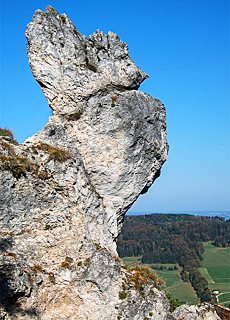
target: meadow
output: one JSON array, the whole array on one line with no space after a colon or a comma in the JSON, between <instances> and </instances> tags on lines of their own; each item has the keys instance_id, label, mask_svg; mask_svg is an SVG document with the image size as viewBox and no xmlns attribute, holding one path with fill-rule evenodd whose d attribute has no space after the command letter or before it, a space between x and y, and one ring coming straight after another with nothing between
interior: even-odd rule
<instances>
[{"instance_id":1,"label":"meadow","mask_svg":"<svg viewBox=\"0 0 230 320\"><path fill-rule=\"evenodd\" d=\"M157 274L164 280L164 284L161 289L163 289L170 293L174 299L178 299L181 302L194 304L198 302L199 300L193 288L190 283L182 281L180 275L179 276L180 271L179 268L178 270L168 271L170 270L157 271Z\"/></svg>"},{"instance_id":2,"label":"meadow","mask_svg":"<svg viewBox=\"0 0 230 320\"><path fill-rule=\"evenodd\" d=\"M209 241L204 243L205 252L203 255L204 259L202 262L202 268L199 268L199 270L208 282L208 286L211 291L215 290L219 290L222 294L217 298L219 298L219 302L229 306L230 302L230 267L229 269L230 263L230 247L222 248L213 246Z\"/></svg>"}]
</instances>

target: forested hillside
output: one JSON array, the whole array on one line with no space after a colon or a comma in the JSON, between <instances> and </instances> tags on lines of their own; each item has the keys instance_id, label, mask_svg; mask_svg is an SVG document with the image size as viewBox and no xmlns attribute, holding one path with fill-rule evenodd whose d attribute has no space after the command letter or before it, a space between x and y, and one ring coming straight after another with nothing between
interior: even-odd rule
<instances>
[{"instance_id":1,"label":"forested hillside","mask_svg":"<svg viewBox=\"0 0 230 320\"><path fill-rule=\"evenodd\" d=\"M230 246L230 220L223 219L225 218L196 216L185 214L149 214L151 215L131 216L126 216L121 234L118 239L118 252L121 257L142 255L142 262L150 264L155 263L178 263L183 269L180 275L184 281L190 281L196 291L198 297L203 301L211 301L211 296L206 279L201 274L198 270L203 259L202 255L204 251L203 242L212 241L215 246Z\"/></svg>"}]
</instances>

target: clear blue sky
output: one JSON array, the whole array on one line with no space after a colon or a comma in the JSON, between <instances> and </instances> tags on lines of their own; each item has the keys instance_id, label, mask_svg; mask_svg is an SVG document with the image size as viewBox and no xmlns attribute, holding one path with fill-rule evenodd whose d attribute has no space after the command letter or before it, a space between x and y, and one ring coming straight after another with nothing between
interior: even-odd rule
<instances>
[{"instance_id":1,"label":"clear blue sky","mask_svg":"<svg viewBox=\"0 0 230 320\"><path fill-rule=\"evenodd\" d=\"M141 196L133 206L130 211L149 212L166 212L214 210L229 210L229 59L229 0L158 0L132 1L118 0L114 1L70 0L61 1L25 0L1 0L1 127L7 127L12 129L18 141L21 142L41 129L46 124L51 112L41 89L32 76L28 62L24 32L36 9L44 10L49 3L60 13L66 13L81 33L88 36L98 29L105 33L112 31L118 34L121 39L129 45L130 56L138 66L151 76L139 88L165 103L167 115L168 140L170 147L168 161L164 164L160 178L156 181L146 195Z\"/></svg>"}]
</instances>

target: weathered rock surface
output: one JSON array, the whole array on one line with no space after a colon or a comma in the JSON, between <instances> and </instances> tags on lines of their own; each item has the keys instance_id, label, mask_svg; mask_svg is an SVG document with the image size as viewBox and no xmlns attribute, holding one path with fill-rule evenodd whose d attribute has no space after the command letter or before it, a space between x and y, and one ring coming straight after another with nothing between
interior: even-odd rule
<instances>
[{"instance_id":1,"label":"weathered rock surface","mask_svg":"<svg viewBox=\"0 0 230 320\"><path fill-rule=\"evenodd\" d=\"M68 138L61 138L67 150L73 146L79 150L91 182L102 198L110 231L115 240L118 234L124 214L141 193L145 192L159 174L160 169L167 157L168 148L166 138L165 109L162 103L151 96L135 90L148 75L139 69L128 55L128 46L120 40L118 36L111 32L107 35L97 30L89 39L78 32L68 17L64 13L61 17L50 5L45 12L37 10L32 22L28 26L26 33L28 41L27 49L32 72L35 78L41 86L50 106L54 111L54 115L48 122L54 126L46 128L28 140L35 143L49 139L49 143L54 144L57 138L55 132L55 126L62 125Z\"/></svg>"},{"instance_id":2,"label":"weathered rock surface","mask_svg":"<svg viewBox=\"0 0 230 320\"><path fill-rule=\"evenodd\" d=\"M33 75L41 86L50 106L53 110L53 115L46 126L23 144L18 144L7 131L0 139L0 224L1 228L0 241L0 305L1 319L141 319L148 317L155 319L181 319L180 311L172 315L169 311L169 302L157 281L153 282L147 278L139 289L129 280L134 275L123 268L120 260L116 256L116 241L125 213L140 194L146 192L153 182L159 176L161 167L167 158L168 147L166 137L165 109L162 103L147 94L137 91L140 83L148 76L138 68L128 55L128 47L112 32L106 35L98 31L88 38L80 34L66 15L59 15L56 10L48 6L45 12L37 10L26 32L29 61Z\"/></svg>"}]
</instances>

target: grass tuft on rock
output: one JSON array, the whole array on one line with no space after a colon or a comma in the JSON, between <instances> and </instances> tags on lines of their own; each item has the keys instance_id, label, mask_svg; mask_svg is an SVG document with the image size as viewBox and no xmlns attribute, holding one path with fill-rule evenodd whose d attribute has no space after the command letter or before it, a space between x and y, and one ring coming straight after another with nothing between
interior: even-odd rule
<instances>
[{"instance_id":1,"label":"grass tuft on rock","mask_svg":"<svg viewBox=\"0 0 230 320\"><path fill-rule=\"evenodd\" d=\"M49 156L48 161L52 160L56 162L62 163L66 161L71 158L71 154L68 150L59 148L58 147L54 147L48 144L44 143L40 143L40 144L36 146L39 149L49 153Z\"/></svg>"},{"instance_id":2,"label":"grass tuft on rock","mask_svg":"<svg viewBox=\"0 0 230 320\"><path fill-rule=\"evenodd\" d=\"M154 273L150 267L141 267L131 268L127 266L123 267L130 273L130 275L127 279L129 283L130 282L134 283L135 287L139 292L143 291L143 288L146 283L147 283L147 279L151 280L156 287L157 287L163 283L163 281L161 278L157 277L156 273Z\"/></svg>"},{"instance_id":3,"label":"grass tuft on rock","mask_svg":"<svg viewBox=\"0 0 230 320\"><path fill-rule=\"evenodd\" d=\"M14 138L14 136L11 130L6 128L0 128L0 136L5 137L11 138L10 139L10 141L15 144L17 144L17 142Z\"/></svg>"},{"instance_id":4,"label":"grass tuft on rock","mask_svg":"<svg viewBox=\"0 0 230 320\"><path fill-rule=\"evenodd\" d=\"M56 148L56 149L51 152L49 156L49 160L52 160L57 162L62 163L66 161L71 158L71 154L66 150L64 150Z\"/></svg>"}]
</instances>

